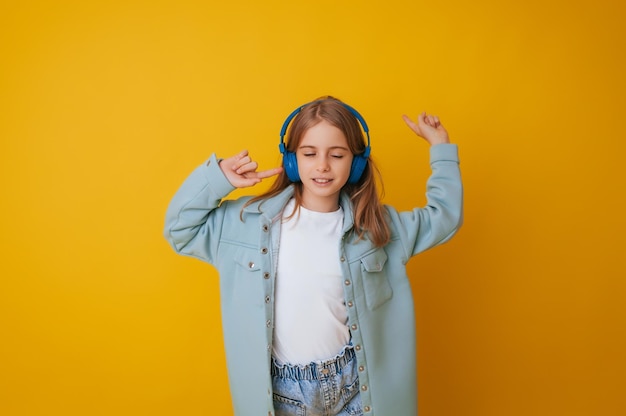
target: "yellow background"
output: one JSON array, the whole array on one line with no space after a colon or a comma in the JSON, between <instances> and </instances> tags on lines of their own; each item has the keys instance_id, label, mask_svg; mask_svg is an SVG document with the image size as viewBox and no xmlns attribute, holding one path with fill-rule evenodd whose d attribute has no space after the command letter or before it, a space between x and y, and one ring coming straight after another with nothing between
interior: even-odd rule
<instances>
[{"instance_id":1,"label":"yellow background","mask_svg":"<svg viewBox=\"0 0 626 416\"><path fill-rule=\"evenodd\" d=\"M466 195L465 226L454 240L413 260L410 265L419 333L419 407L422 415L626 415L625 215L624 154L626 15L620 0L576 1L368 1L264 2L132 1L4 1L0 9L0 256L0 415L211 415L231 413L221 334L216 273L209 265L175 255L160 234L167 203L186 175L213 152L225 157L247 147L265 169L278 164L278 132L286 115L302 102L330 93L357 107L371 127L373 153L385 178L386 202L405 209L424 202L424 183L429 173L427 145L405 127L399 115L429 111L439 115L460 148Z\"/></svg>"}]
</instances>

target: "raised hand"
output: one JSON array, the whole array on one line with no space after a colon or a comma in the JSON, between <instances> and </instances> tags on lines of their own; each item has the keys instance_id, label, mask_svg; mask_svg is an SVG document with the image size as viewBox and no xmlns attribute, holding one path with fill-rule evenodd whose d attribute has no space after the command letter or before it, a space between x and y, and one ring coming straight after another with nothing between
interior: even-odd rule
<instances>
[{"instance_id":1,"label":"raised hand","mask_svg":"<svg viewBox=\"0 0 626 416\"><path fill-rule=\"evenodd\" d=\"M247 150L244 150L237 155L221 160L219 165L229 182L235 187L240 188L249 187L261 182L262 180L276 175L282 172L283 168L279 167L262 171L257 171L258 166L257 162L253 161L249 155Z\"/></svg>"},{"instance_id":2,"label":"raised hand","mask_svg":"<svg viewBox=\"0 0 626 416\"><path fill-rule=\"evenodd\" d=\"M447 131L440 122L439 118L433 115L429 115L424 112L418 116L417 122L415 122L405 115L402 116L406 124L419 136L423 138L431 145L446 143L449 143L449 137Z\"/></svg>"}]
</instances>

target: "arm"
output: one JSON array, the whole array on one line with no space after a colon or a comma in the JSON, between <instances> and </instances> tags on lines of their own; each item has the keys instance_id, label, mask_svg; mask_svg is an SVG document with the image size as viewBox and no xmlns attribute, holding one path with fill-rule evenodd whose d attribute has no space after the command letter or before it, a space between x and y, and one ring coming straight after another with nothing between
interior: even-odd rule
<instances>
[{"instance_id":1,"label":"arm","mask_svg":"<svg viewBox=\"0 0 626 416\"><path fill-rule=\"evenodd\" d=\"M432 169L432 173L427 183L427 203L425 207L402 213L392 212L390 214L392 220L401 234L401 239L405 245L407 257L411 256L449 240L461 226L463 219L463 192L459 167L458 150L456 145L450 144L449 137L447 132L436 116L430 116L423 113L418 118L417 122L413 122L407 116L403 116L406 123L417 135L423 138L431 145L430 152L430 161Z\"/></svg>"},{"instance_id":2,"label":"arm","mask_svg":"<svg viewBox=\"0 0 626 416\"><path fill-rule=\"evenodd\" d=\"M236 188L252 186L264 179L278 174L283 168L276 168L264 171L257 171L258 164L252 160L245 150L237 155L220 161L214 155L204 164L195 169L178 190L169 205L166 215L164 234L176 252L198 258L212 263L216 252L224 216L223 210L219 210L221 200Z\"/></svg>"}]
</instances>

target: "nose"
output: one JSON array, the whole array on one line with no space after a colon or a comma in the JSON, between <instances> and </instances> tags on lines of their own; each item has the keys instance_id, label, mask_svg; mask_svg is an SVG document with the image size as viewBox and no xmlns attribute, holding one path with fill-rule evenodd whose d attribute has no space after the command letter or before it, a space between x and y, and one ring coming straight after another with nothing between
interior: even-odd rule
<instances>
[{"instance_id":1,"label":"nose","mask_svg":"<svg viewBox=\"0 0 626 416\"><path fill-rule=\"evenodd\" d=\"M317 170L321 172L325 172L329 170L330 169L330 165L328 162L327 158L323 157L322 157L318 164Z\"/></svg>"}]
</instances>

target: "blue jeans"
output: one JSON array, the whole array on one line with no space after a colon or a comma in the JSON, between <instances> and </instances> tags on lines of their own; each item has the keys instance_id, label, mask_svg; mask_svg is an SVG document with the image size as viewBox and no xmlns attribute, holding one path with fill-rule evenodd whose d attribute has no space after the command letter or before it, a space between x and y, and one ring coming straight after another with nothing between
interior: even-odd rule
<instances>
[{"instance_id":1,"label":"blue jeans","mask_svg":"<svg viewBox=\"0 0 626 416\"><path fill-rule=\"evenodd\" d=\"M352 346L348 345L334 358L326 361L314 362L305 366L298 366L286 364L278 364L273 358L271 373L273 385L273 400L276 416L336 416L363 415L359 391L359 386L356 357Z\"/></svg>"}]
</instances>

